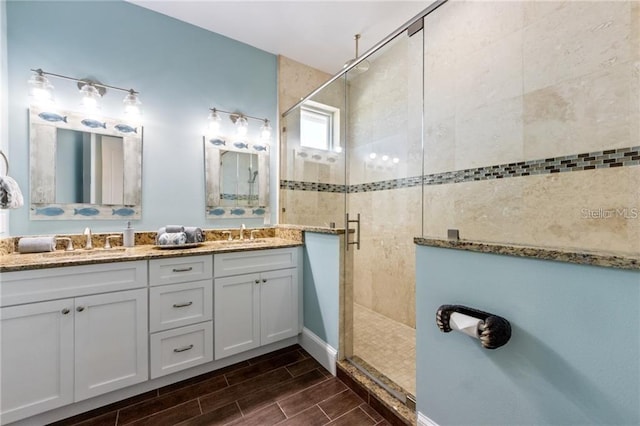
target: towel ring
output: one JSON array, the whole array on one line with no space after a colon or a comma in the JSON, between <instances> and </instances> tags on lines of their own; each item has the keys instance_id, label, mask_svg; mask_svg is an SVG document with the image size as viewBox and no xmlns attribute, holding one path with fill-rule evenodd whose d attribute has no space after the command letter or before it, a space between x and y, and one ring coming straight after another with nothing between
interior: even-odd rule
<instances>
[{"instance_id":1,"label":"towel ring","mask_svg":"<svg viewBox=\"0 0 640 426\"><path fill-rule=\"evenodd\" d=\"M9 174L9 163L7 158L5 154L1 149L0 152L0 156L4 159L6 171L5 172L5 176Z\"/></svg>"}]
</instances>

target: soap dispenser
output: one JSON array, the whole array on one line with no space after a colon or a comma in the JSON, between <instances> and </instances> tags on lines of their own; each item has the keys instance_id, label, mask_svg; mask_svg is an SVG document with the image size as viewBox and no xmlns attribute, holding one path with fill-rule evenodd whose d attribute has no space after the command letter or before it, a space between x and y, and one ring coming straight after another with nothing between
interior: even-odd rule
<instances>
[{"instance_id":1,"label":"soap dispenser","mask_svg":"<svg viewBox=\"0 0 640 426\"><path fill-rule=\"evenodd\" d=\"M128 227L123 230L123 246L126 247L133 247L135 242L135 235L134 230L131 226L131 222L127 222L127 226Z\"/></svg>"}]
</instances>

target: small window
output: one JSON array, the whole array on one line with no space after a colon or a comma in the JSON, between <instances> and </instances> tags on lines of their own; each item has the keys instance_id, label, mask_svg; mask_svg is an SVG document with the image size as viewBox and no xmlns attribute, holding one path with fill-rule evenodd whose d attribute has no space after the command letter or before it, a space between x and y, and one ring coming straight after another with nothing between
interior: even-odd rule
<instances>
[{"instance_id":1,"label":"small window","mask_svg":"<svg viewBox=\"0 0 640 426\"><path fill-rule=\"evenodd\" d=\"M340 149L339 136L339 109L337 108L311 101L307 101L301 108L300 129L300 142L302 147L331 151Z\"/></svg>"}]
</instances>

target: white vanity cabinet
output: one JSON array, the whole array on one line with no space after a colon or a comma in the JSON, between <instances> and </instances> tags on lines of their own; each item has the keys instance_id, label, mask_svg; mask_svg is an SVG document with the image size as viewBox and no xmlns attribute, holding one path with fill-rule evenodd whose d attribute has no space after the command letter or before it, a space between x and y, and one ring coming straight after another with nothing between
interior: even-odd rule
<instances>
[{"instance_id":1,"label":"white vanity cabinet","mask_svg":"<svg viewBox=\"0 0 640 426\"><path fill-rule=\"evenodd\" d=\"M136 261L13 272L1 274L0 316L1 418L2 424L28 417L48 410L148 380L147 309L147 270L145 261Z\"/></svg>"},{"instance_id":2,"label":"white vanity cabinet","mask_svg":"<svg viewBox=\"0 0 640 426\"><path fill-rule=\"evenodd\" d=\"M150 288L150 329L151 375L152 379L212 361L213 357L213 259L212 255L203 255L149 260Z\"/></svg>"},{"instance_id":3,"label":"white vanity cabinet","mask_svg":"<svg viewBox=\"0 0 640 426\"><path fill-rule=\"evenodd\" d=\"M215 356L216 360L297 335L300 331L300 286L298 261L300 257L298 248L284 248L267 250L219 254L214 255L214 270Z\"/></svg>"}]
</instances>

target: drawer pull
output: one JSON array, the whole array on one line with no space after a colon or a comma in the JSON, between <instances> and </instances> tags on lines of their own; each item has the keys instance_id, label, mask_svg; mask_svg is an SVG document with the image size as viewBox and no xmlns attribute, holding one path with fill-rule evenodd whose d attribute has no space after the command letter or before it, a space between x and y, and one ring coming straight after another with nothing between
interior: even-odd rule
<instances>
[{"instance_id":1,"label":"drawer pull","mask_svg":"<svg viewBox=\"0 0 640 426\"><path fill-rule=\"evenodd\" d=\"M193 348L194 346L195 345L191 344L190 345L182 347L183 348L175 348L173 351L177 353L187 351Z\"/></svg>"},{"instance_id":2,"label":"drawer pull","mask_svg":"<svg viewBox=\"0 0 640 426\"><path fill-rule=\"evenodd\" d=\"M83 312L85 309L85 307L83 306L79 306L76 308L77 312Z\"/></svg>"},{"instance_id":3,"label":"drawer pull","mask_svg":"<svg viewBox=\"0 0 640 426\"><path fill-rule=\"evenodd\" d=\"M188 267L184 268L173 268L172 272L187 272L192 271L193 267Z\"/></svg>"},{"instance_id":4,"label":"drawer pull","mask_svg":"<svg viewBox=\"0 0 640 426\"><path fill-rule=\"evenodd\" d=\"M67 308L63 308L65 309L62 309L61 313L64 315L66 315L70 313L70 310Z\"/></svg>"},{"instance_id":5,"label":"drawer pull","mask_svg":"<svg viewBox=\"0 0 640 426\"><path fill-rule=\"evenodd\" d=\"M179 308L191 306L193 303L192 301L188 301L190 302L182 303L173 304L173 308Z\"/></svg>"}]
</instances>

